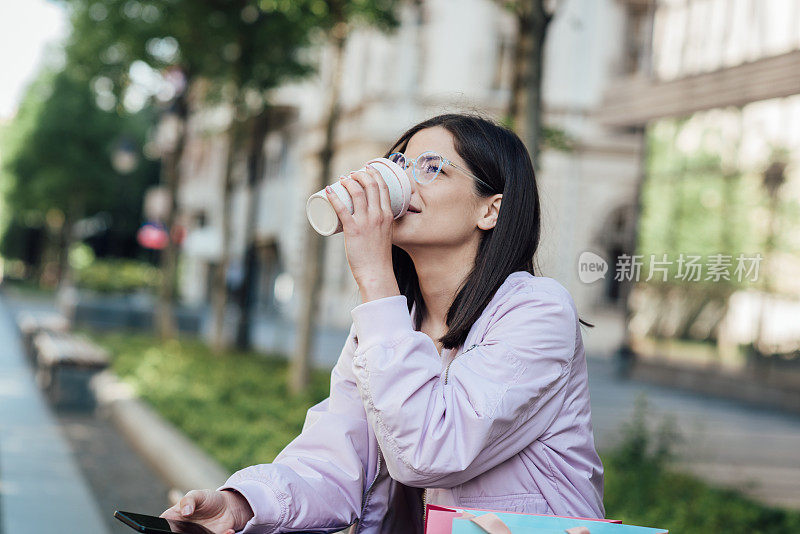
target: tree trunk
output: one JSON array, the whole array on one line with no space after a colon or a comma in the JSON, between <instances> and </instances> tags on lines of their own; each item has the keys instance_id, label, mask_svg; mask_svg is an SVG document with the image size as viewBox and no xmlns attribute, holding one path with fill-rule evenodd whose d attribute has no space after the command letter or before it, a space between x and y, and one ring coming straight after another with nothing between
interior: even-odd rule
<instances>
[{"instance_id":1,"label":"tree trunk","mask_svg":"<svg viewBox=\"0 0 800 534\"><path fill-rule=\"evenodd\" d=\"M56 279L56 287L60 290L70 285L72 281L72 273L69 261L69 254L73 241L73 224L80 219L81 209L77 200L73 198L69 203L69 207L65 210L63 223L58 234L58 241Z\"/></svg>"},{"instance_id":2,"label":"tree trunk","mask_svg":"<svg viewBox=\"0 0 800 534\"><path fill-rule=\"evenodd\" d=\"M188 115L188 103L184 92L177 97L175 103L175 111L178 118L178 133L175 145L162 161L163 180L166 186L169 208L166 218L165 225L168 236L167 246L163 249L160 258L160 263L162 279L159 290L156 321L159 337L163 340L176 338L177 332L177 327L173 309L175 297L175 287L177 268L177 244L173 239L173 233L178 211L178 195L180 179L180 164L186 141L186 127Z\"/></svg>"},{"instance_id":3,"label":"tree trunk","mask_svg":"<svg viewBox=\"0 0 800 534\"><path fill-rule=\"evenodd\" d=\"M544 45L548 26L553 16L544 6L545 0L520 0L503 3L515 13L517 28L512 65L512 82L505 120L508 126L515 131L527 146L535 168L539 168L538 156L541 142L541 91Z\"/></svg>"},{"instance_id":4,"label":"tree trunk","mask_svg":"<svg viewBox=\"0 0 800 534\"><path fill-rule=\"evenodd\" d=\"M544 47L548 25L553 16L545 11L544 0L535 0L532 7L529 25L531 33L530 44L531 44L530 55L528 59L528 74L526 88L526 131L523 139L528 147L534 167L539 168L539 156L541 140L542 122L542 78L544 55Z\"/></svg>"},{"instance_id":5,"label":"tree trunk","mask_svg":"<svg viewBox=\"0 0 800 534\"><path fill-rule=\"evenodd\" d=\"M43 242L40 254L38 270L36 278L40 286L52 288L58 286L58 274L60 258L59 253L60 247L59 243L62 229L65 222L62 218L61 226L57 226L46 220L43 235Z\"/></svg>"},{"instance_id":6,"label":"tree trunk","mask_svg":"<svg viewBox=\"0 0 800 534\"><path fill-rule=\"evenodd\" d=\"M307 389L309 381L311 355L313 348L313 338L315 319L324 269L324 237L316 233L310 225L306 225L306 253L302 291L302 300L298 319L295 349L291 363L289 388L294 395ZM340 112L339 104L343 66L343 58L348 29L345 22L339 22L332 31L334 52L331 80L327 103L327 115L324 144L319 156L320 172L312 190L314 192L323 189L331 179L331 167L335 144L335 132Z\"/></svg>"},{"instance_id":7,"label":"tree trunk","mask_svg":"<svg viewBox=\"0 0 800 534\"><path fill-rule=\"evenodd\" d=\"M623 377L628 377L635 362L636 354L633 349L633 335L630 326L635 315L635 311L631 297L636 284L636 280L628 280L620 282L620 301L624 303L625 321L624 319L625 330L622 342L617 352L617 373ZM634 221L628 240L628 248L625 252L631 255L636 254L641 230L641 215L643 211L643 193L644 183L647 178L648 172L647 165L648 157L647 128L641 127L636 132L640 142L639 153L639 166L634 197L635 201L632 217ZM611 259L616 262L616 257Z\"/></svg>"},{"instance_id":8,"label":"tree trunk","mask_svg":"<svg viewBox=\"0 0 800 534\"><path fill-rule=\"evenodd\" d=\"M757 324L755 339L753 345L759 355L765 354L771 350L764 342L764 335L767 311L771 306L771 298L773 290L773 270L768 268L769 263L765 263L765 266L761 268L762 286L759 303L759 314ZM780 198L777 193L769 195L769 215L767 229L767 236L764 248L764 257L768 260L772 259L776 248L776 242L778 234L778 216L780 205Z\"/></svg>"},{"instance_id":9,"label":"tree trunk","mask_svg":"<svg viewBox=\"0 0 800 534\"><path fill-rule=\"evenodd\" d=\"M269 130L268 107L263 112L254 118L250 141L248 158L247 201L246 211L245 240L246 245L243 277L241 289L238 295L238 303L240 312L236 335L236 347L240 350L249 350L251 346L250 340L251 312L255 300L254 295L255 285L254 280L256 269L256 229L259 201L259 185L263 177L264 169L264 142Z\"/></svg>"},{"instance_id":10,"label":"tree trunk","mask_svg":"<svg viewBox=\"0 0 800 534\"><path fill-rule=\"evenodd\" d=\"M517 16L517 32L515 41L512 70L513 75L510 96L506 116L507 123L521 138L525 140L526 125L524 119L525 101L524 103L525 89L528 83L529 61L533 38L530 21L530 2L522 2L518 7Z\"/></svg>"},{"instance_id":11,"label":"tree trunk","mask_svg":"<svg viewBox=\"0 0 800 534\"><path fill-rule=\"evenodd\" d=\"M222 228L222 234L220 258L215 270L212 283L211 294L213 313L213 321L211 345L212 349L215 353L220 353L226 346L224 331L224 320L228 297L226 274L230 257L230 244L232 231L230 206L233 188L233 176L237 151L239 144L242 119L244 112L243 95L238 94L233 103L233 115L228 133L229 141L225 174L223 187L221 220Z\"/></svg>"}]
</instances>

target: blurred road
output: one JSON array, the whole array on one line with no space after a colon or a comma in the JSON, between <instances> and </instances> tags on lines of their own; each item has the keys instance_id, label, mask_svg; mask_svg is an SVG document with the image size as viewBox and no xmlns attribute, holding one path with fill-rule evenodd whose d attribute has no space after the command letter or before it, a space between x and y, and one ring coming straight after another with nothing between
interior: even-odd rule
<instances>
[{"instance_id":1,"label":"blurred road","mask_svg":"<svg viewBox=\"0 0 800 534\"><path fill-rule=\"evenodd\" d=\"M593 420L597 447L601 452L611 446L620 438L619 427L623 422L631 420L636 397L642 393L646 396L651 417L647 425L654 428L667 414L675 416L678 430L685 440L678 448L682 468L713 483L733 487L763 502L789 508L800 509L800 416L748 406L736 402L660 387L645 383L617 379L614 364L608 360L589 358L589 375Z\"/></svg>"}]
</instances>

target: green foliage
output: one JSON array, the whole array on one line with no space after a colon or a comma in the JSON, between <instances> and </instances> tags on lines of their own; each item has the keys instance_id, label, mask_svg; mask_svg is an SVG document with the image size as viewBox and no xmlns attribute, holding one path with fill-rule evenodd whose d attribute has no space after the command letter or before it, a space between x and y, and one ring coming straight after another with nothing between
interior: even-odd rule
<instances>
[{"instance_id":1,"label":"green foliage","mask_svg":"<svg viewBox=\"0 0 800 534\"><path fill-rule=\"evenodd\" d=\"M575 146L575 139L565 130L559 127L543 125L541 134L542 136L542 147L564 152L570 152L574 150Z\"/></svg>"},{"instance_id":2,"label":"green foliage","mask_svg":"<svg viewBox=\"0 0 800 534\"><path fill-rule=\"evenodd\" d=\"M107 0L66 0L72 9L71 20L74 32L68 48L69 54L91 75L102 75L114 82L114 90L120 98L129 81L128 70L133 61L142 61L158 70L174 65L181 65L190 77L198 76L217 81L227 81L236 76L260 87L269 86L286 71L292 71L296 66L289 58L297 38L294 34L295 27L281 12L266 18L252 5L243 7L243 2L153 1ZM249 54L255 55L260 52L245 65L238 61Z\"/></svg>"},{"instance_id":3,"label":"green foliage","mask_svg":"<svg viewBox=\"0 0 800 534\"><path fill-rule=\"evenodd\" d=\"M664 419L654 433L647 424L653 417L648 413L646 399L641 395L637 400L633 420L622 428L623 440L619 446L602 457L605 470L605 489L604 500L607 518L621 519L624 523L665 528L672 532L684 534L717 532L738 533L800 532L800 513L787 511L764 506L749 499L734 491L711 487L688 474L673 470L670 465L674 457L674 445L682 439L676 432L674 418Z\"/></svg>"},{"instance_id":4,"label":"green foliage","mask_svg":"<svg viewBox=\"0 0 800 534\"><path fill-rule=\"evenodd\" d=\"M562 152L572 152L575 148L576 139L564 129L556 126L542 125L541 132L541 138L540 147L546 149L550 149ZM500 125L513 131L515 127L513 118L507 114L503 114L498 120Z\"/></svg>"},{"instance_id":5,"label":"green foliage","mask_svg":"<svg viewBox=\"0 0 800 534\"><path fill-rule=\"evenodd\" d=\"M0 242L5 234L11 218L8 210L4 203L4 192L7 186L9 179L3 165L0 165ZM8 141L10 130L9 124L0 121L0 164L4 155L8 153ZM1 242L0 245L0 258L3 258L3 250Z\"/></svg>"},{"instance_id":6,"label":"green foliage","mask_svg":"<svg viewBox=\"0 0 800 534\"><path fill-rule=\"evenodd\" d=\"M763 222L768 212L768 199L761 183L762 169L739 169L735 158L725 153L725 147L735 155L719 132L708 130L700 134L686 126L686 121L666 119L649 128L647 134L648 150L647 177L642 190L642 212L637 253L644 255L642 273L648 272L650 255L661 261L663 253L673 262L669 267L667 282L710 291L723 285L733 289L753 285L748 276L740 280L734 274L737 255L752 257L764 251L765 235ZM704 267L700 281L682 281L676 278L678 269L677 260L680 254L702 256L700 262ZM711 262L709 255L731 255L730 281L706 281L706 266ZM780 206L780 217L787 225L782 232L787 240L793 234L789 229L798 219L796 202L787 201ZM784 245L785 252L793 252L790 246Z\"/></svg>"},{"instance_id":7,"label":"green foliage","mask_svg":"<svg viewBox=\"0 0 800 534\"><path fill-rule=\"evenodd\" d=\"M398 25L394 13L397 0L325 1L321 0L283 1L279 0L204 2L192 0L61 0L71 7L73 35L68 46L68 53L89 77L100 76L110 81L119 101L130 83L129 70L133 62L140 61L157 70L179 65L190 82L201 78L210 84L204 96L212 99L229 98L235 93L257 96L287 80L308 75L314 71L313 63L297 52L310 43L315 34L328 32L342 16L355 22L387 29Z\"/></svg>"},{"instance_id":8,"label":"green foliage","mask_svg":"<svg viewBox=\"0 0 800 534\"><path fill-rule=\"evenodd\" d=\"M81 217L104 211L111 216L113 233L133 235L140 222L142 192L157 176L153 164L143 160L131 174L121 175L112 168L111 158L116 145L123 137L141 145L145 127L141 122L148 109L133 117L122 117L98 108L87 81L81 78L67 65L59 71L44 70L29 87L4 142L4 158L0 193L8 210L4 227L19 232L26 227L43 227L47 218L74 222ZM19 257L23 244L4 233L1 240L3 254L9 257Z\"/></svg>"},{"instance_id":9,"label":"green foliage","mask_svg":"<svg viewBox=\"0 0 800 534\"><path fill-rule=\"evenodd\" d=\"M112 352L112 369L128 383L165 418L174 424L229 470L234 471L249 465L269 462L301 431L307 409L329 395L329 373L314 371L309 393L296 397L290 396L287 389L287 363L285 359L253 353L227 352L217 357L202 343L192 340L173 341L162 344L150 337L141 335L107 334L94 338Z\"/></svg>"},{"instance_id":10,"label":"green foliage","mask_svg":"<svg viewBox=\"0 0 800 534\"><path fill-rule=\"evenodd\" d=\"M87 87L66 70L57 73L45 72L27 93L19 110L17 137L13 142L6 165L8 174L14 178L6 187L6 204L17 210L29 210L43 213L50 209L57 209L64 213L81 213L85 210L97 209L113 191L113 180L109 179L115 175L110 162L110 143L119 132L116 122L111 116L97 108Z\"/></svg>"},{"instance_id":11,"label":"green foliage","mask_svg":"<svg viewBox=\"0 0 800 534\"><path fill-rule=\"evenodd\" d=\"M76 270L84 269L90 266L94 262L96 257L91 247L83 243L74 243L69 250L68 260L71 267Z\"/></svg>"},{"instance_id":12,"label":"green foliage","mask_svg":"<svg viewBox=\"0 0 800 534\"><path fill-rule=\"evenodd\" d=\"M115 259L96 259L87 264L76 266L74 270L74 278L76 286L82 288L102 293L130 293L142 290L156 292L160 284L161 272L158 268L148 263L133 260L113 258Z\"/></svg>"}]
</instances>

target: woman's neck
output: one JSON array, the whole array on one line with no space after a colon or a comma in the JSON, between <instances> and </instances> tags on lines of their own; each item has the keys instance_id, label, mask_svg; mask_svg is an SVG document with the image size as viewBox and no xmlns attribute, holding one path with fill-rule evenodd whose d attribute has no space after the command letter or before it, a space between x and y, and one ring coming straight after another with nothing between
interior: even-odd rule
<instances>
[{"instance_id":1,"label":"woman's neck","mask_svg":"<svg viewBox=\"0 0 800 534\"><path fill-rule=\"evenodd\" d=\"M466 245L454 250L450 248L444 250L440 247L421 250L410 251L409 254L414 264L427 314L425 323L433 328L445 328L447 313L461 285L472 269L477 251L477 242L473 245Z\"/></svg>"}]
</instances>

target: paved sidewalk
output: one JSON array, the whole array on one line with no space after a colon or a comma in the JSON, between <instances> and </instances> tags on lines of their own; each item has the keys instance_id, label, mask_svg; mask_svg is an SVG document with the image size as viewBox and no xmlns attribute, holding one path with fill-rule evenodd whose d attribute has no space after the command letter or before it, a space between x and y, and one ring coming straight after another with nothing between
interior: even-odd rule
<instances>
[{"instance_id":1,"label":"paved sidewalk","mask_svg":"<svg viewBox=\"0 0 800 534\"><path fill-rule=\"evenodd\" d=\"M0 515L2 519L0 530L5 534L29 533L44 534L79 534L92 533L103 534L108 532L91 491L60 429L59 423L39 391L30 368L23 354L16 329L4 302L0 300L0 415Z\"/></svg>"},{"instance_id":2,"label":"paved sidewalk","mask_svg":"<svg viewBox=\"0 0 800 534\"><path fill-rule=\"evenodd\" d=\"M64 413L58 415L62 430L72 450L78 465L87 480L102 518L110 534L132 534L131 529L113 517L115 509L153 515L158 515L171 505L168 500L169 489L148 464L135 452L110 419L108 414L99 411L94 414Z\"/></svg>"},{"instance_id":3,"label":"paved sidewalk","mask_svg":"<svg viewBox=\"0 0 800 534\"><path fill-rule=\"evenodd\" d=\"M46 298L34 297L23 298L12 293L0 294L0 345L19 349L20 375L29 377L32 383L31 397L37 397L39 402L50 419L48 423L59 433L58 438L69 453L69 460L82 480L81 484L90 492L89 499L97 510L104 525L104 530L84 530L79 532L125 534L132 530L113 517L114 510L122 510L157 515L170 506L168 495L170 489L147 462L138 454L118 430L106 408L99 406L94 412L85 412L55 409L47 403L33 380L33 369L24 359L17 339L17 330L13 318L22 310L38 313L53 312L54 308L52 301ZM0 409L0 428L6 428L7 423ZM12 532L35 532L31 530L0 530L0 534ZM0 468L0 484L6 481ZM0 381L0 404L4 389ZM2 494L0 494L0 518L2 514ZM73 532L62 528L56 532ZM32 500L36 494L32 493L28 497ZM36 498L37 506L43 504ZM2 366L0 376L4 376Z\"/></svg>"}]
</instances>

